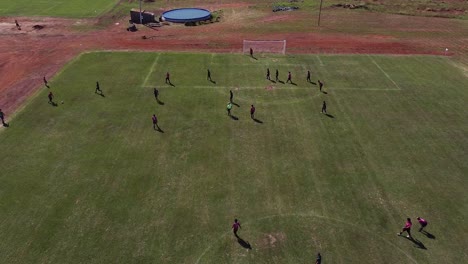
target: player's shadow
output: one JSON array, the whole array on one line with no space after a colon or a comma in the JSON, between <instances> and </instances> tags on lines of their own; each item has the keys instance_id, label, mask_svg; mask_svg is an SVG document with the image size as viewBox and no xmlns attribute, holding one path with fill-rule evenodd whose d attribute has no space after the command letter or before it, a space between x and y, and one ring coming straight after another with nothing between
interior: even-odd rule
<instances>
[{"instance_id":1,"label":"player's shadow","mask_svg":"<svg viewBox=\"0 0 468 264\"><path fill-rule=\"evenodd\" d=\"M332 115L327 113L325 115L330 118L336 118Z\"/></svg>"},{"instance_id":2,"label":"player's shadow","mask_svg":"<svg viewBox=\"0 0 468 264\"><path fill-rule=\"evenodd\" d=\"M322 91L322 93L327 94L328 94L328 92Z\"/></svg>"},{"instance_id":3,"label":"player's shadow","mask_svg":"<svg viewBox=\"0 0 468 264\"><path fill-rule=\"evenodd\" d=\"M296 86L297 86L297 84L291 81L291 83L289 84Z\"/></svg>"},{"instance_id":4,"label":"player's shadow","mask_svg":"<svg viewBox=\"0 0 468 264\"><path fill-rule=\"evenodd\" d=\"M275 83L277 82L275 81L271 79L270 78L270 82Z\"/></svg>"},{"instance_id":5,"label":"player's shadow","mask_svg":"<svg viewBox=\"0 0 468 264\"><path fill-rule=\"evenodd\" d=\"M259 60L254 56L250 56L249 54L249 57L254 58L252 59Z\"/></svg>"},{"instance_id":6,"label":"player's shadow","mask_svg":"<svg viewBox=\"0 0 468 264\"><path fill-rule=\"evenodd\" d=\"M424 244L420 241L414 238L409 238L405 236L403 237L406 238L408 240L409 240L414 243L414 246L421 249L427 250L427 249Z\"/></svg>"},{"instance_id":7,"label":"player's shadow","mask_svg":"<svg viewBox=\"0 0 468 264\"><path fill-rule=\"evenodd\" d=\"M59 106L58 105L58 104L52 101L51 101L48 103L55 107Z\"/></svg>"},{"instance_id":8,"label":"player's shadow","mask_svg":"<svg viewBox=\"0 0 468 264\"><path fill-rule=\"evenodd\" d=\"M209 80L211 83L216 84L216 81L212 80Z\"/></svg>"},{"instance_id":9,"label":"player's shadow","mask_svg":"<svg viewBox=\"0 0 468 264\"><path fill-rule=\"evenodd\" d=\"M99 93L97 94L104 98L106 96L102 93Z\"/></svg>"},{"instance_id":10,"label":"player's shadow","mask_svg":"<svg viewBox=\"0 0 468 264\"><path fill-rule=\"evenodd\" d=\"M432 234L428 232L423 230L423 231L420 232L425 235L427 238L432 239L436 239L436 237Z\"/></svg>"},{"instance_id":11,"label":"player's shadow","mask_svg":"<svg viewBox=\"0 0 468 264\"><path fill-rule=\"evenodd\" d=\"M236 105L234 106L240 107L240 105L234 102L231 102L231 104Z\"/></svg>"},{"instance_id":12,"label":"player's shadow","mask_svg":"<svg viewBox=\"0 0 468 264\"><path fill-rule=\"evenodd\" d=\"M285 82L280 80L278 80L278 83L285 84Z\"/></svg>"},{"instance_id":13,"label":"player's shadow","mask_svg":"<svg viewBox=\"0 0 468 264\"><path fill-rule=\"evenodd\" d=\"M237 237L237 241L239 244L240 245L244 248L249 249L251 250L252 248L249 242L242 239L241 237L237 236L235 237Z\"/></svg>"},{"instance_id":14,"label":"player's shadow","mask_svg":"<svg viewBox=\"0 0 468 264\"><path fill-rule=\"evenodd\" d=\"M230 115L230 118L237 121L238 119L239 121L239 118L233 115Z\"/></svg>"},{"instance_id":15,"label":"player's shadow","mask_svg":"<svg viewBox=\"0 0 468 264\"><path fill-rule=\"evenodd\" d=\"M163 105L166 104L158 99L156 99L156 100L159 105Z\"/></svg>"},{"instance_id":16,"label":"player's shadow","mask_svg":"<svg viewBox=\"0 0 468 264\"><path fill-rule=\"evenodd\" d=\"M263 124L263 121L260 120L256 118L253 118L253 119L256 123Z\"/></svg>"},{"instance_id":17,"label":"player's shadow","mask_svg":"<svg viewBox=\"0 0 468 264\"><path fill-rule=\"evenodd\" d=\"M164 132L158 125L157 127L153 129L156 131L161 133L165 133Z\"/></svg>"},{"instance_id":18,"label":"player's shadow","mask_svg":"<svg viewBox=\"0 0 468 264\"><path fill-rule=\"evenodd\" d=\"M3 126L6 127L10 127L10 124L8 123L3 123Z\"/></svg>"},{"instance_id":19,"label":"player's shadow","mask_svg":"<svg viewBox=\"0 0 468 264\"><path fill-rule=\"evenodd\" d=\"M309 83L314 84L312 85L317 85L317 83L309 81Z\"/></svg>"}]
</instances>

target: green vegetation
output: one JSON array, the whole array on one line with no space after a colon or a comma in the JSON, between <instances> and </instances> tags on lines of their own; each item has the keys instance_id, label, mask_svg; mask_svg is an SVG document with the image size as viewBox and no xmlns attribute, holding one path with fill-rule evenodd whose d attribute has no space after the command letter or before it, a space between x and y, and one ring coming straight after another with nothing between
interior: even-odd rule
<instances>
[{"instance_id":1,"label":"green vegetation","mask_svg":"<svg viewBox=\"0 0 468 264\"><path fill-rule=\"evenodd\" d=\"M467 182L468 113L466 109L468 79L448 58L416 56L337 56L328 55L262 56L255 60L243 55L147 53L88 53L69 65L49 83L59 105L55 108L47 103L48 88L40 91L0 134L2 169L0 191L2 221L0 225L2 261L8 263L311 263L319 250L326 263L467 263L466 219L468 215L466 190ZM415 224L413 234L426 248L396 235L407 217L413 217ZM253 250L247 250L236 241L229 228L234 218L239 218L242 224L240 236L251 244ZM277 67L283 82L289 70L296 85L268 82L264 77L268 66L273 74ZM417 232L416 216L426 217L429 221L428 231L436 237L431 239ZM319 93L317 86L305 82L305 71L312 71L312 80L323 79L327 94ZM230 88L235 92L233 113L239 120L229 118L225 110ZM157 114L163 134L152 129L151 114ZM258 123L250 119L249 106L256 105ZM164 84L165 71L170 71L174 88ZM94 94L95 81L99 81L105 97ZM159 87L162 106L153 97L153 87ZM326 99L330 117L320 113L321 104ZM211 68L214 84L206 80L206 68Z\"/></svg>"},{"instance_id":2,"label":"green vegetation","mask_svg":"<svg viewBox=\"0 0 468 264\"><path fill-rule=\"evenodd\" d=\"M21 0L7 1L0 1L0 16L33 16L56 17L67 17L78 18L95 17L110 10L117 2L117 0L38 0Z\"/></svg>"}]
</instances>

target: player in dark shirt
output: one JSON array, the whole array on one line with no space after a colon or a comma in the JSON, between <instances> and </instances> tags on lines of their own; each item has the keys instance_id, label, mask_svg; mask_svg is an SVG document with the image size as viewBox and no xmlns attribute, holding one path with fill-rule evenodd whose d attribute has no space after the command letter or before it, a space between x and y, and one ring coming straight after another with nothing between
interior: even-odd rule
<instances>
[{"instance_id":1,"label":"player in dark shirt","mask_svg":"<svg viewBox=\"0 0 468 264\"><path fill-rule=\"evenodd\" d=\"M323 101L323 103L321 113L323 113L327 114L327 106L325 101Z\"/></svg>"},{"instance_id":2,"label":"player in dark shirt","mask_svg":"<svg viewBox=\"0 0 468 264\"><path fill-rule=\"evenodd\" d=\"M0 109L0 118L3 126L5 126L6 125L5 120L5 116L3 112L2 113L2 109Z\"/></svg>"},{"instance_id":3,"label":"player in dark shirt","mask_svg":"<svg viewBox=\"0 0 468 264\"><path fill-rule=\"evenodd\" d=\"M251 104L250 114L252 119L254 119L254 116L256 109L253 104L252 106Z\"/></svg>"},{"instance_id":4,"label":"player in dark shirt","mask_svg":"<svg viewBox=\"0 0 468 264\"><path fill-rule=\"evenodd\" d=\"M154 88L154 96L157 101L159 101L158 97L159 95L159 90L156 88Z\"/></svg>"},{"instance_id":5,"label":"player in dark shirt","mask_svg":"<svg viewBox=\"0 0 468 264\"><path fill-rule=\"evenodd\" d=\"M168 71L166 74L165 83L167 84L171 84L170 78L170 74Z\"/></svg>"},{"instance_id":6,"label":"player in dark shirt","mask_svg":"<svg viewBox=\"0 0 468 264\"><path fill-rule=\"evenodd\" d=\"M320 93L322 90L322 88L324 84L319 80L318 81Z\"/></svg>"}]
</instances>

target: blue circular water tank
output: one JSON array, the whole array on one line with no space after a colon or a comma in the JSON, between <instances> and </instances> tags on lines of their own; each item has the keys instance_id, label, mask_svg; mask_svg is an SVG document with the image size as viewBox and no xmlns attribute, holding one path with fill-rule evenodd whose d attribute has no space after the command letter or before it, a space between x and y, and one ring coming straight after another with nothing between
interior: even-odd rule
<instances>
[{"instance_id":1,"label":"blue circular water tank","mask_svg":"<svg viewBox=\"0 0 468 264\"><path fill-rule=\"evenodd\" d=\"M166 21L178 23L195 22L207 20L211 18L211 14L209 10L198 8L181 8L179 9L175 9L167 11L162 14L163 19Z\"/></svg>"}]
</instances>

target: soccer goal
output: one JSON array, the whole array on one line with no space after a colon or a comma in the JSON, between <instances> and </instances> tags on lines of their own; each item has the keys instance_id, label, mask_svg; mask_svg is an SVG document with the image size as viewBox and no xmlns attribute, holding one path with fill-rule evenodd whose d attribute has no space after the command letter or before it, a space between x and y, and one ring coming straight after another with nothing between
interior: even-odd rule
<instances>
[{"instance_id":1,"label":"soccer goal","mask_svg":"<svg viewBox=\"0 0 468 264\"><path fill-rule=\"evenodd\" d=\"M251 48L252 49L254 53L276 53L285 54L286 50L286 40L243 40L243 53L249 53Z\"/></svg>"}]
</instances>

